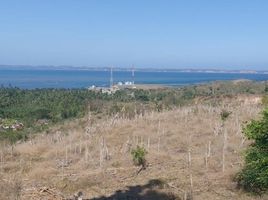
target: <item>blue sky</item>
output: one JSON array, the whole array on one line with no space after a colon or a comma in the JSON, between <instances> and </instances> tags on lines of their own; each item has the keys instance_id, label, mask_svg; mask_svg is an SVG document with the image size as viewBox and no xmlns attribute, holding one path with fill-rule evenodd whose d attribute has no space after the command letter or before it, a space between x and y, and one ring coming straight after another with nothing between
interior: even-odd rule
<instances>
[{"instance_id":1,"label":"blue sky","mask_svg":"<svg viewBox=\"0 0 268 200\"><path fill-rule=\"evenodd\" d=\"M133 64L137 67L188 68L252 69L268 69L268 0L262 0L122 0L8 0L0 0L0 64L22 65L63 65L86 66L109 66L128 67Z\"/></svg>"}]
</instances>

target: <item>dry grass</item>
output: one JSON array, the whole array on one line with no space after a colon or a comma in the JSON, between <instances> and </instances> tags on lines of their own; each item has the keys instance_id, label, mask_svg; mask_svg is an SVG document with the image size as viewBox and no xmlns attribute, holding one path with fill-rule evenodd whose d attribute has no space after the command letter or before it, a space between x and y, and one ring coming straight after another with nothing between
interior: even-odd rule
<instances>
[{"instance_id":1,"label":"dry grass","mask_svg":"<svg viewBox=\"0 0 268 200\"><path fill-rule=\"evenodd\" d=\"M244 122L257 117L262 108L257 101L244 100L243 98L252 98L244 96L239 98L223 100L218 106L212 106L200 103L193 105L159 113L148 113L144 116L138 116L133 120L114 118L110 118L103 120L96 120L90 115L84 119L66 123L47 134L43 134L25 143L17 144L11 153L11 147L2 145L0 152L1 156L0 169L1 179L0 188L2 193L0 199L27 199L25 194L29 188L50 187L55 188L68 197L79 191L83 192L85 197L90 198L113 195L117 190L126 190L131 186L142 186L155 179L160 180L164 183L164 187L153 189L162 193L171 193L179 199L185 199L188 194L192 193L194 199L239 199L243 200L260 199L260 197L252 196L241 191L237 190L233 177L242 165L241 154L248 142L244 138L241 132L241 127ZM147 159L149 167L137 175L138 168L133 165L130 150L138 145L144 146L148 150ZM219 113L224 109L233 112L223 125ZM189 154L191 158L189 164Z\"/></svg>"}]
</instances>

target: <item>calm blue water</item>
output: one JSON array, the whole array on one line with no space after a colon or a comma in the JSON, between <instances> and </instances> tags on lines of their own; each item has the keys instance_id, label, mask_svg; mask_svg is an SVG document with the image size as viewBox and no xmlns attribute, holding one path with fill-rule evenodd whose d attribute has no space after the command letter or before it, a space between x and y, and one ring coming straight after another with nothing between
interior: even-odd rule
<instances>
[{"instance_id":1,"label":"calm blue water","mask_svg":"<svg viewBox=\"0 0 268 200\"><path fill-rule=\"evenodd\" d=\"M92 85L101 86L109 86L110 82L110 71L96 71L74 70L0 70L0 85L7 86L11 85L17 87L30 89L37 88L82 88L87 87ZM268 74L246 74L214 73L201 73L167 72L141 72L137 71L135 74L135 83L140 84L159 84L171 86L176 86L192 84L204 83L217 80L224 80L247 79L260 81L264 80L268 80ZM127 81L132 81L131 72L125 71L114 71L113 73L114 83Z\"/></svg>"}]
</instances>

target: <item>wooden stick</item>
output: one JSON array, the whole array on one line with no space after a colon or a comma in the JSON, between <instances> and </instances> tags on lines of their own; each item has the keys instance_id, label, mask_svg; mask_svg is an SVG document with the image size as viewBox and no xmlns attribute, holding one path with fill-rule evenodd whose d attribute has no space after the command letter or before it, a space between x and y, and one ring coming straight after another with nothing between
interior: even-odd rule
<instances>
[{"instance_id":1,"label":"wooden stick","mask_svg":"<svg viewBox=\"0 0 268 200\"><path fill-rule=\"evenodd\" d=\"M225 128L224 133L223 145L222 160L222 172L225 172L225 156L227 145L227 132Z\"/></svg>"}]
</instances>

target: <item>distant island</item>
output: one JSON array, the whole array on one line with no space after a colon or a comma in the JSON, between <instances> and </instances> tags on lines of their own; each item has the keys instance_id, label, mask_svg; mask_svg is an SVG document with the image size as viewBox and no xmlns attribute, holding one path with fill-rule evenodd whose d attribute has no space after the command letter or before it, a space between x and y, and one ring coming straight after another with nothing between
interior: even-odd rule
<instances>
[{"instance_id":1,"label":"distant island","mask_svg":"<svg viewBox=\"0 0 268 200\"><path fill-rule=\"evenodd\" d=\"M206 69L184 68L154 68L146 67L148 68L138 67L113 67L115 66L103 67L77 66L59 65L61 66L43 65L45 66L39 65L36 66L32 65L0 65L0 70L77 70L98 71L110 71L111 68L113 68L113 71L130 71L134 69L135 71L150 72L175 72L196 73L232 73L253 74L268 74L268 70L242 70L244 69L239 70L217 69L212 69L208 68Z\"/></svg>"}]
</instances>

